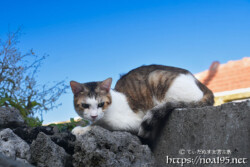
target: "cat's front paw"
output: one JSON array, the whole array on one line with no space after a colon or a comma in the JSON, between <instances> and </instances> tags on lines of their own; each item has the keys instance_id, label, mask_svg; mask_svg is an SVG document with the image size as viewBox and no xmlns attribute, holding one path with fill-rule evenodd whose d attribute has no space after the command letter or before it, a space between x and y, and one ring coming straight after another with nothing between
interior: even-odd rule
<instances>
[{"instance_id":1,"label":"cat's front paw","mask_svg":"<svg viewBox=\"0 0 250 167\"><path fill-rule=\"evenodd\" d=\"M76 137L81 136L85 134L92 129L91 128L90 126L84 127L78 126L74 128L74 129L70 132L76 136Z\"/></svg>"}]
</instances>

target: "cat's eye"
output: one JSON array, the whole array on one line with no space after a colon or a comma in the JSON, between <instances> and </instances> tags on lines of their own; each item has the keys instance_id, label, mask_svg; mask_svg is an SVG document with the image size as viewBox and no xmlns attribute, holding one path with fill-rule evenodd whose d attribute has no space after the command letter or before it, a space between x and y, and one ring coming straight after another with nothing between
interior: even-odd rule
<instances>
[{"instance_id":1,"label":"cat's eye","mask_svg":"<svg viewBox=\"0 0 250 167\"><path fill-rule=\"evenodd\" d=\"M89 104L83 103L82 102L82 107L86 109L89 108Z\"/></svg>"},{"instance_id":2,"label":"cat's eye","mask_svg":"<svg viewBox=\"0 0 250 167\"><path fill-rule=\"evenodd\" d=\"M104 106L104 102L102 102L98 104L98 107L103 107Z\"/></svg>"}]
</instances>

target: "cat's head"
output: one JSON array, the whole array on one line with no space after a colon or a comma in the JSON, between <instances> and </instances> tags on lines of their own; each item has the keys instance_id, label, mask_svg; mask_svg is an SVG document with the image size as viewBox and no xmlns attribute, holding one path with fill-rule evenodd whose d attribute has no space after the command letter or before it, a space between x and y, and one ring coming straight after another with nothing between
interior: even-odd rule
<instances>
[{"instance_id":1,"label":"cat's head","mask_svg":"<svg viewBox=\"0 0 250 167\"><path fill-rule=\"evenodd\" d=\"M70 84L72 91L74 95L74 105L75 109L79 116L94 122L100 119L104 116L104 113L109 106L112 102L111 96L110 93L110 89L112 81L112 78L109 78L105 80L100 82L93 82L83 83L83 84L73 81L70 82Z\"/></svg>"}]
</instances>

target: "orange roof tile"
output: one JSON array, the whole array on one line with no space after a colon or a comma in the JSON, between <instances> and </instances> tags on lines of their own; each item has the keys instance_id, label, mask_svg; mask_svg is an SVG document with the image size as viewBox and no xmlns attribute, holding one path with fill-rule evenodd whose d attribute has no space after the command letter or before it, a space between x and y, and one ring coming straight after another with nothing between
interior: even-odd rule
<instances>
[{"instance_id":1,"label":"orange roof tile","mask_svg":"<svg viewBox=\"0 0 250 167\"><path fill-rule=\"evenodd\" d=\"M222 92L227 91L244 88L250 88L250 57L246 57L242 59L235 61L230 61L225 64L219 64L219 62L213 62L211 66L210 65L210 69L203 72L201 72L195 75L198 80L199 80L214 92Z\"/></svg>"}]
</instances>

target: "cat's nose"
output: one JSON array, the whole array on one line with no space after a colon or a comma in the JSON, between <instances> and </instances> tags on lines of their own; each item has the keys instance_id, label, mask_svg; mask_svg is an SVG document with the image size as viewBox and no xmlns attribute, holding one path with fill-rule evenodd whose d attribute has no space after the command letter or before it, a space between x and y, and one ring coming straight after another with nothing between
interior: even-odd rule
<instances>
[{"instance_id":1,"label":"cat's nose","mask_svg":"<svg viewBox=\"0 0 250 167\"><path fill-rule=\"evenodd\" d=\"M94 119L98 116L97 115L96 116L92 116L91 115L92 119Z\"/></svg>"}]
</instances>

